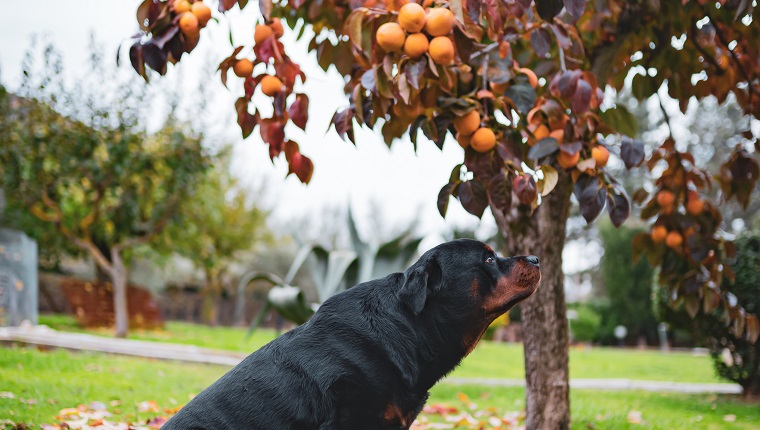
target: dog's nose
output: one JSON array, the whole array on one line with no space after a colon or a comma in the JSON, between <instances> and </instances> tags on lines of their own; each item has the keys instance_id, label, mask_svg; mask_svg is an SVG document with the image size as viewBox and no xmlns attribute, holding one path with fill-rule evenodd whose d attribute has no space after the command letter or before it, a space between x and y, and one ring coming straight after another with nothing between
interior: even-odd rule
<instances>
[{"instance_id":1,"label":"dog's nose","mask_svg":"<svg viewBox=\"0 0 760 430\"><path fill-rule=\"evenodd\" d=\"M527 257L526 256L526 260L533 265L539 267L539 261L538 257L532 255Z\"/></svg>"}]
</instances>

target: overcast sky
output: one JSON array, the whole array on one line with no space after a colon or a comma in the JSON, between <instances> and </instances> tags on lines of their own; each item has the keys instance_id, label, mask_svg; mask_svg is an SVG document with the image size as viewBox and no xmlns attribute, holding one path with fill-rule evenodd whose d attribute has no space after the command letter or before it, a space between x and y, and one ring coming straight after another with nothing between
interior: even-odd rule
<instances>
[{"instance_id":1,"label":"overcast sky","mask_svg":"<svg viewBox=\"0 0 760 430\"><path fill-rule=\"evenodd\" d=\"M326 73L317 66L314 54L306 54L305 42L293 45L294 34L286 29L285 42L291 57L302 66L308 77L307 84L301 89L310 96L309 123L305 133L291 125L286 132L300 144L302 152L315 162L315 171L310 185L304 186L293 176L284 179L287 167L284 160L269 161L266 148L256 132L243 142L235 121L233 103L242 93L242 82L230 74L230 90L225 89L216 77L209 83L217 96L209 110L213 122L223 125L218 131L224 135L214 137L235 144L234 173L255 188L265 178L268 191L266 201L274 211L274 222L281 222L300 215L319 214L323 205L345 205L350 202L360 221L374 207L381 208L384 219L397 228L419 216L421 231L427 234L446 231L455 225L472 228L479 225L477 219L466 213L458 203L450 204L446 221L438 214L435 203L438 191L447 181L453 166L462 161L462 151L455 141L447 142L443 151L424 138L420 138L417 155L408 139L397 141L389 151L378 134L370 130L356 130L357 147L342 141L334 131L326 132L331 117L337 108L347 106L348 102L342 92L343 80L333 69ZM32 10L23 2L9 2L4 5L5 24L0 29L0 76L2 83L12 89L18 84L22 57L34 34L48 36L60 50L69 73L86 60L89 35L93 32L106 51L106 58L114 54L120 43L137 31L135 11L139 1L70 0L66 1L38 0ZM182 57L181 74L171 65L167 78L183 78L188 88L195 88L205 64L217 64L230 53L228 21L232 24L234 43L250 45L258 12L254 2L242 13L236 10L218 24L213 22L203 31L199 47L188 57ZM263 97L255 103L268 115L272 110ZM493 231L493 220L487 217L480 231ZM433 237L430 243L441 239Z\"/></svg>"}]
</instances>

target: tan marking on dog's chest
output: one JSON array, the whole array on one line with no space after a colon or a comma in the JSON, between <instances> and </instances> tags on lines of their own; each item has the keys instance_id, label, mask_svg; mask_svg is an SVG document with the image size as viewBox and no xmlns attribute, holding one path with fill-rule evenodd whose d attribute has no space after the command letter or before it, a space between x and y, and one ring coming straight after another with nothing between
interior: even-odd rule
<instances>
[{"instance_id":1,"label":"tan marking on dog's chest","mask_svg":"<svg viewBox=\"0 0 760 430\"><path fill-rule=\"evenodd\" d=\"M408 421L401 410L397 405L391 402L386 406L383 416L384 420L390 423L394 423L398 421L402 427L407 427Z\"/></svg>"}]
</instances>

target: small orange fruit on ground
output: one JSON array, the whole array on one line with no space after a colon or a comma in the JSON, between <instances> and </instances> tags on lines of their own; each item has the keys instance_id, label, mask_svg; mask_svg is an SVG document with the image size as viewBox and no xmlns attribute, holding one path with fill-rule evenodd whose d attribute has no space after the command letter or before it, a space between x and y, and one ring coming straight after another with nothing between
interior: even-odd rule
<instances>
[{"instance_id":1,"label":"small orange fruit on ground","mask_svg":"<svg viewBox=\"0 0 760 430\"><path fill-rule=\"evenodd\" d=\"M563 143L564 135L564 129L560 129L558 130L554 130L549 133L549 136L552 137L557 140L558 143Z\"/></svg>"},{"instance_id":2,"label":"small orange fruit on ground","mask_svg":"<svg viewBox=\"0 0 760 430\"><path fill-rule=\"evenodd\" d=\"M473 110L462 116L456 117L453 121L454 126L459 134L467 135L471 135L480 128L481 117L477 110Z\"/></svg>"},{"instance_id":3,"label":"small orange fruit on ground","mask_svg":"<svg viewBox=\"0 0 760 430\"><path fill-rule=\"evenodd\" d=\"M575 153L571 155L561 150L560 150L557 158L560 166L566 169L572 168L576 166L580 158L580 151Z\"/></svg>"},{"instance_id":4,"label":"small orange fruit on ground","mask_svg":"<svg viewBox=\"0 0 760 430\"><path fill-rule=\"evenodd\" d=\"M494 132L490 128L486 127L481 127L471 136L470 141L470 146L478 152L484 153L489 151L494 148L496 141Z\"/></svg>"},{"instance_id":5,"label":"small orange fruit on ground","mask_svg":"<svg viewBox=\"0 0 760 430\"><path fill-rule=\"evenodd\" d=\"M703 212L704 206L704 202L699 199L690 199L686 206L687 212L693 216L698 216Z\"/></svg>"},{"instance_id":6,"label":"small orange fruit on ground","mask_svg":"<svg viewBox=\"0 0 760 430\"><path fill-rule=\"evenodd\" d=\"M470 146L471 139L471 135L464 135L460 133L457 133L456 138L460 146L464 149L465 149Z\"/></svg>"},{"instance_id":7,"label":"small orange fruit on ground","mask_svg":"<svg viewBox=\"0 0 760 430\"><path fill-rule=\"evenodd\" d=\"M657 225L652 229L651 236L652 240L656 243L661 243L665 241L666 237L668 234L667 228L665 226L661 225Z\"/></svg>"},{"instance_id":8,"label":"small orange fruit on ground","mask_svg":"<svg viewBox=\"0 0 760 430\"><path fill-rule=\"evenodd\" d=\"M233 71L236 76L243 78L251 76L254 67L252 62L247 59L241 59L236 62L233 66Z\"/></svg>"},{"instance_id":9,"label":"small orange fruit on ground","mask_svg":"<svg viewBox=\"0 0 760 430\"><path fill-rule=\"evenodd\" d=\"M530 86L534 88L535 89L538 85L538 78L536 74L531 69L527 68L518 68L517 71L521 73L526 75L528 78Z\"/></svg>"},{"instance_id":10,"label":"small orange fruit on ground","mask_svg":"<svg viewBox=\"0 0 760 430\"><path fill-rule=\"evenodd\" d=\"M378 45L382 47L387 52L395 52L400 50L404 44L406 35L400 25L394 22L388 22L379 27L376 33L376 38Z\"/></svg>"},{"instance_id":11,"label":"small orange fruit on ground","mask_svg":"<svg viewBox=\"0 0 760 430\"><path fill-rule=\"evenodd\" d=\"M435 63L446 66L451 64L454 59L454 46L451 40L446 37L440 36L435 38L430 42L429 49L429 54Z\"/></svg>"},{"instance_id":12,"label":"small orange fruit on ground","mask_svg":"<svg viewBox=\"0 0 760 430\"><path fill-rule=\"evenodd\" d=\"M264 41L274 33L271 27L267 25L263 24L257 24L255 28L254 34L254 38L255 44L259 44Z\"/></svg>"},{"instance_id":13,"label":"small orange fruit on ground","mask_svg":"<svg viewBox=\"0 0 760 430\"><path fill-rule=\"evenodd\" d=\"M673 249L679 249L683 243L683 237L678 231L672 231L667 234L665 242L667 246Z\"/></svg>"},{"instance_id":14,"label":"small orange fruit on ground","mask_svg":"<svg viewBox=\"0 0 760 430\"><path fill-rule=\"evenodd\" d=\"M417 3L410 2L400 8L398 16L398 24L406 31L410 33L416 33L421 31L425 27L426 20L425 9Z\"/></svg>"},{"instance_id":15,"label":"small orange fruit on ground","mask_svg":"<svg viewBox=\"0 0 760 430\"><path fill-rule=\"evenodd\" d=\"M205 27L210 20L212 16L211 9L207 6L201 1L197 1L192 4L191 11L198 19L201 27Z\"/></svg>"},{"instance_id":16,"label":"small orange fruit on ground","mask_svg":"<svg viewBox=\"0 0 760 430\"><path fill-rule=\"evenodd\" d=\"M186 0L179 0L174 2L173 7L174 12L178 14L192 10L191 9L191 4Z\"/></svg>"},{"instance_id":17,"label":"small orange fruit on ground","mask_svg":"<svg viewBox=\"0 0 760 430\"><path fill-rule=\"evenodd\" d=\"M275 35L276 38L281 38L284 33L284 29L280 18L276 18L272 18L272 22L269 25Z\"/></svg>"},{"instance_id":18,"label":"small orange fruit on ground","mask_svg":"<svg viewBox=\"0 0 760 430\"><path fill-rule=\"evenodd\" d=\"M403 48L404 53L408 56L415 59L420 57L428 51L429 46L429 42L426 35L422 33L415 33L408 36L405 41Z\"/></svg>"},{"instance_id":19,"label":"small orange fruit on ground","mask_svg":"<svg viewBox=\"0 0 760 430\"><path fill-rule=\"evenodd\" d=\"M260 83L262 91L265 95L273 97L283 90L283 84L281 80L274 76L268 75L264 76Z\"/></svg>"},{"instance_id":20,"label":"small orange fruit on ground","mask_svg":"<svg viewBox=\"0 0 760 430\"><path fill-rule=\"evenodd\" d=\"M454 15L449 9L440 7L441 8L432 8L428 10L425 27L426 32L433 37L442 36L449 34L453 28L454 24Z\"/></svg>"},{"instance_id":21,"label":"small orange fruit on ground","mask_svg":"<svg viewBox=\"0 0 760 430\"><path fill-rule=\"evenodd\" d=\"M664 208L669 207L673 205L675 201L675 195L671 192L667 190L662 190L656 194L656 200L658 205Z\"/></svg>"},{"instance_id":22,"label":"small orange fruit on ground","mask_svg":"<svg viewBox=\"0 0 760 430\"><path fill-rule=\"evenodd\" d=\"M190 36L194 36L198 34L200 30L199 26L200 24L198 19L192 12L186 12L181 15L179 22L179 27L183 34Z\"/></svg>"},{"instance_id":23,"label":"small orange fruit on ground","mask_svg":"<svg viewBox=\"0 0 760 430\"><path fill-rule=\"evenodd\" d=\"M597 145L592 149L591 153L596 163L596 167L603 167L607 164L610 154L609 150L605 147L601 145Z\"/></svg>"}]
</instances>

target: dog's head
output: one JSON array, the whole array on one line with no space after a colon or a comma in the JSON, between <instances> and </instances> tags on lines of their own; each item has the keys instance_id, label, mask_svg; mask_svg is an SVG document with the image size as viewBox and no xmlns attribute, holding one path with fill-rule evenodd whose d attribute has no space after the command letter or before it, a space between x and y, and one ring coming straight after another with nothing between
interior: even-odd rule
<instances>
[{"instance_id":1,"label":"dog's head","mask_svg":"<svg viewBox=\"0 0 760 430\"><path fill-rule=\"evenodd\" d=\"M405 272L405 281L398 293L399 298L416 316L426 312L451 312L456 308L457 314L468 313L472 316L481 316L489 322L510 309L519 302L527 298L536 290L541 278L538 258L534 256L520 256L505 258L499 258L491 247L479 241L465 239L461 239L439 245L426 252L420 259Z\"/></svg>"}]
</instances>

